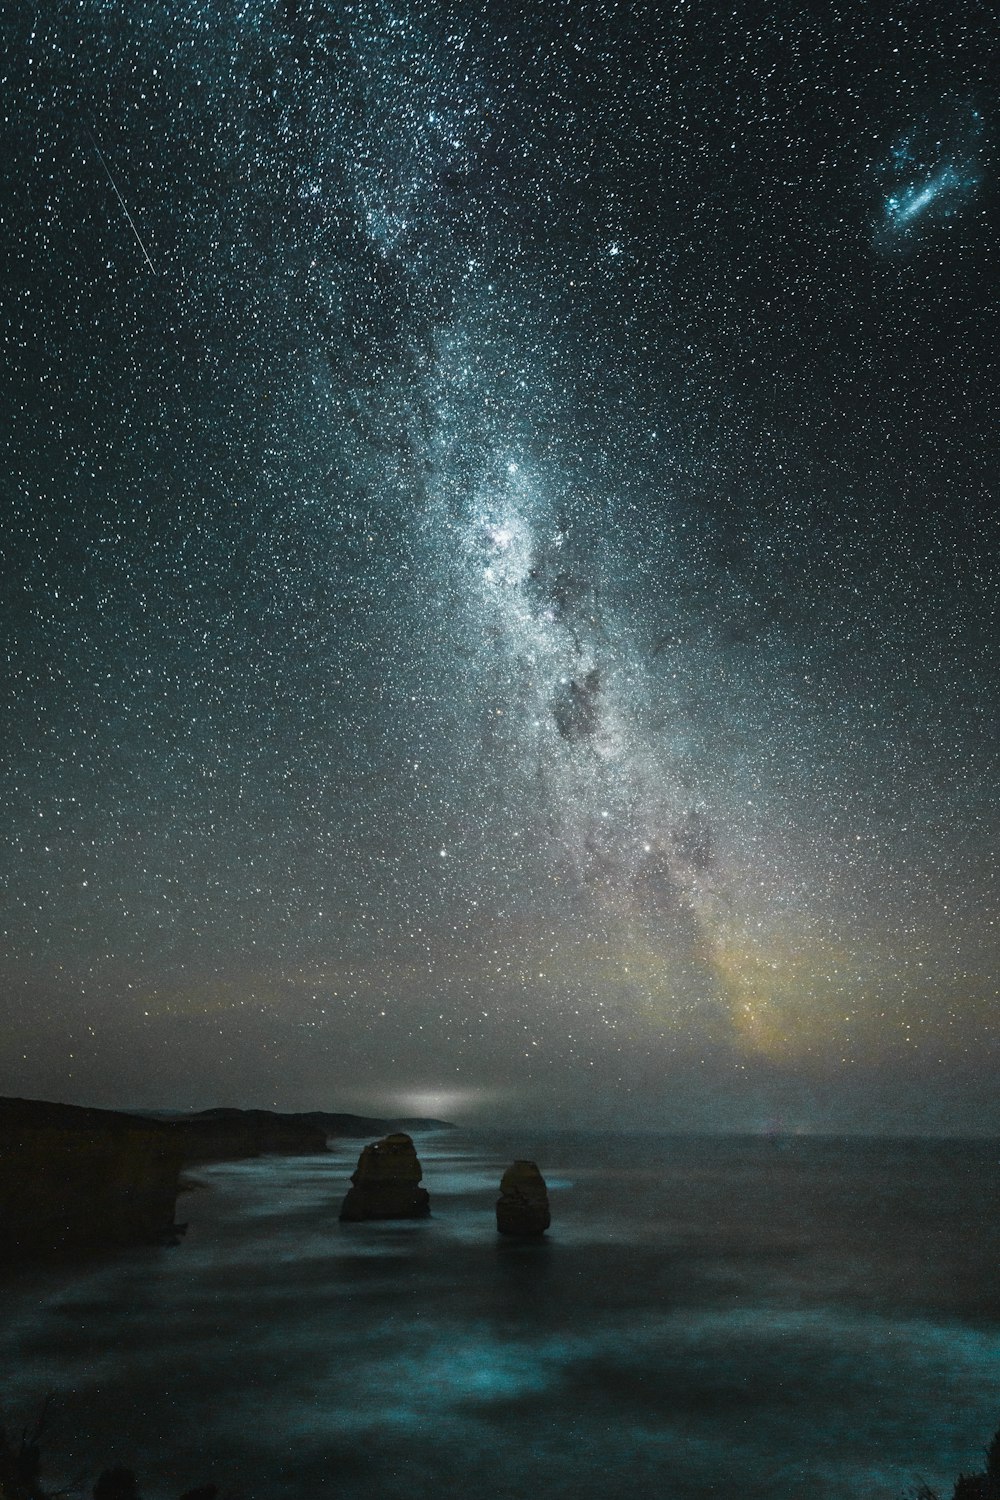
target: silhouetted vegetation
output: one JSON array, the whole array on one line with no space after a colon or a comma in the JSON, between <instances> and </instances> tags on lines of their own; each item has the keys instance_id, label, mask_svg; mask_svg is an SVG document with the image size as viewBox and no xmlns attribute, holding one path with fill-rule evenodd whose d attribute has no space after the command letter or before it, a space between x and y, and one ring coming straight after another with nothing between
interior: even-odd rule
<instances>
[{"instance_id":1,"label":"silhouetted vegetation","mask_svg":"<svg viewBox=\"0 0 1000 1500\"><path fill-rule=\"evenodd\" d=\"M86 1495L86 1482L83 1477L58 1490L43 1489L40 1481L42 1440L49 1418L51 1398L46 1398L35 1425L23 1428L19 1442L10 1440L4 1424L0 1420L0 1500L68 1500ZM1000 1500L1000 1432L999 1428L985 1452L986 1466L982 1472L958 1475L950 1500ZM90 1492L93 1500L142 1500L135 1472L121 1465L101 1471ZM219 1500L219 1487L210 1483L183 1492L178 1500ZM920 1484L912 1494L912 1500L941 1500L939 1493L926 1484Z\"/></svg>"},{"instance_id":2,"label":"silhouetted vegetation","mask_svg":"<svg viewBox=\"0 0 1000 1500\"><path fill-rule=\"evenodd\" d=\"M0 1500L51 1500L50 1496L40 1488L41 1441L49 1414L50 1398L46 1398L34 1427L24 1427L16 1444L9 1438L4 1425L0 1421Z\"/></svg>"},{"instance_id":3,"label":"silhouetted vegetation","mask_svg":"<svg viewBox=\"0 0 1000 1500\"><path fill-rule=\"evenodd\" d=\"M86 1479L83 1475L70 1484L56 1490L44 1489L41 1483L42 1440L47 1426L52 1398L46 1398L38 1418L33 1426L25 1426L18 1440L11 1440L4 1424L0 1420L0 1500L68 1500L86 1495ZM90 1492L94 1500L142 1500L136 1475L128 1468L117 1466L101 1472ZM220 1492L215 1484L206 1484L184 1492L178 1500L216 1500Z\"/></svg>"},{"instance_id":4,"label":"silhouetted vegetation","mask_svg":"<svg viewBox=\"0 0 1000 1500\"><path fill-rule=\"evenodd\" d=\"M986 1466L982 1472L971 1474L960 1474L955 1482L951 1500L1000 1500L1000 1430L998 1430L985 1452ZM941 1500L940 1494L922 1483L914 1493L913 1500Z\"/></svg>"},{"instance_id":5,"label":"silhouetted vegetation","mask_svg":"<svg viewBox=\"0 0 1000 1500\"><path fill-rule=\"evenodd\" d=\"M122 1467L116 1467L105 1471L101 1474L95 1484L92 1492L93 1500L141 1500L135 1474L129 1469ZM217 1485L211 1484L186 1491L179 1500L215 1500L219 1493Z\"/></svg>"}]
</instances>

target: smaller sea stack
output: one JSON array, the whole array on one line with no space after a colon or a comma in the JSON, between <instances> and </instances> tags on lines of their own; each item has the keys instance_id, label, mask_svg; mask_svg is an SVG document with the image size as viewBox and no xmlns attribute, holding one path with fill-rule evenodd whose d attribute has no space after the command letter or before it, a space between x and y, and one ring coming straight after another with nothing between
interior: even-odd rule
<instances>
[{"instance_id":1,"label":"smaller sea stack","mask_svg":"<svg viewBox=\"0 0 1000 1500\"><path fill-rule=\"evenodd\" d=\"M500 1234L519 1236L540 1236L549 1228L551 1220L546 1184L536 1163L525 1160L517 1160L505 1172L501 1180L500 1193L496 1206L497 1229Z\"/></svg>"},{"instance_id":2,"label":"smaller sea stack","mask_svg":"<svg viewBox=\"0 0 1000 1500\"><path fill-rule=\"evenodd\" d=\"M414 1218L427 1216L430 1212L429 1195L420 1185L422 1169L411 1137L399 1131L363 1149L340 1213L341 1221L358 1222L374 1219Z\"/></svg>"}]
</instances>

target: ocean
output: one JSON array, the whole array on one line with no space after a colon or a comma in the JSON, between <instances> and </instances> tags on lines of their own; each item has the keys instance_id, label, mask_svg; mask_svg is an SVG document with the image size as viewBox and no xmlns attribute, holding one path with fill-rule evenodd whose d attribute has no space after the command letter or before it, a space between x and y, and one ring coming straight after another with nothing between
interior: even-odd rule
<instances>
[{"instance_id":1,"label":"ocean","mask_svg":"<svg viewBox=\"0 0 1000 1500\"><path fill-rule=\"evenodd\" d=\"M143 1500L172 1500L199 1482L216 1481L224 1497L271 1500L326 1496L355 1500L532 1500L541 1497L683 1500L726 1494L748 1500L897 1500L925 1481L949 1496L956 1473L982 1468L984 1448L1000 1422L1000 1142L541 1134L526 1130L515 1136L457 1132L416 1137L433 1212L427 1221L340 1225L337 1212L362 1142L337 1143L327 1157L267 1159L199 1168L177 1211L191 1225L181 1245L7 1275L0 1289L0 1403L9 1429L19 1430L51 1395L42 1478L53 1487L119 1463L136 1470ZM549 1185L553 1225L543 1242L512 1242L496 1235L493 1209L501 1170L518 1155L536 1158Z\"/></svg>"}]
</instances>

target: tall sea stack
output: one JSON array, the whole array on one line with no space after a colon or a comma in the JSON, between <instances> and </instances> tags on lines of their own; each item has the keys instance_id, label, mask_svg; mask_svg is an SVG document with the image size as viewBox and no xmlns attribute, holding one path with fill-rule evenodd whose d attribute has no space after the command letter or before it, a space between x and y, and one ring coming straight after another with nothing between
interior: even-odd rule
<instances>
[{"instance_id":1,"label":"tall sea stack","mask_svg":"<svg viewBox=\"0 0 1000 1500\"><path fill-rule=\"evenodd\" d=\"M500 1234L519 1236L540 1236L548 1229L551 1221L546 1185L537 1165L532 1161L518 1160L504 1172L500 1186L500 1194L496 1206L497 1229Z\"/></svg>"},{"instance_id":2,"label":"tall sea stack","mask_svg":"<svg viewBox=\"0 0 1000 1500\"><path fill-rule=\"evenodd\" d=\"M427 1216L430 1212L429 1195L420 1185L422 1169L411 1137L401 1132L391 1134L363 1149L340 1213L341 1221L357 1222L373 1219L414 1218Z\"/></svg>"}]
</instances>

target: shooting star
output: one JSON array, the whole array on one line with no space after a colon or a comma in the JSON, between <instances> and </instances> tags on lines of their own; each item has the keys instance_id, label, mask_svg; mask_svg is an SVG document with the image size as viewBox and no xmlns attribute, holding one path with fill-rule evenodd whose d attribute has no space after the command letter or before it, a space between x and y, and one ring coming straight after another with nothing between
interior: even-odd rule
<instances>
[{"instance_id":1,"label":"shooting star","mask_svg":"<svg viewBox=\"0 0 1000 1500\"><path fill-rule=\"evenodd\" d=\"M155 273L155 268L152 261L140 236L134 220L117 185L105 159L92 132L88 130L89 137L116 196L122 208L131 229L150 269Z\"/></svg>"}]
</instances>

